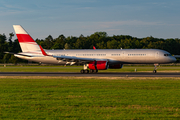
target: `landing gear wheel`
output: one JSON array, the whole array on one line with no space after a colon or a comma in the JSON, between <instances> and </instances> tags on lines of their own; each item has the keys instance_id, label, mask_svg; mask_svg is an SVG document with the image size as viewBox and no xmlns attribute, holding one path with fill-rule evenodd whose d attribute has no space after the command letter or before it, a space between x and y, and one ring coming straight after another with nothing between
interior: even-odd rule
<instances>
[{"instance_id":1,"label":"landing gear wheel","mask_svg":"<svg viewBox=\"0 0 180 120\"><path fill-rule=\"evenodd\" d=\"M84 73L88 74L89 72L89 70L84 70Z\"/></svg>"},{"instance_id":2,"label":"landing gear wheel","mask_svg":"<svg viewBox=\"0 0 180 120\"><path fill-rule=\"evenodd\" d=\"M86 72L82 69L80 72L82 74Z\"/></svg>"},{"instance_id":3,"label":"landing gear wheel","mask_svg":"<svg viewBox=\"0 0 180 120\"><path fill-rule=\"evenodd\" d=\"M90 69L90 73L95 73L93 72L95 71Z\"/></svg>"},{"instance_id":4,"label":"landing gear wheel","mask_svg":"<svg viewBox=\"0 0 180 120\"><path fill-rule=\"evenodd\" d=\"M98 70L94 70L95 73L98 73Z\"/></svg>"},{"instance_id":5,"label":"landing gear wheel","mask_svg":"<svg viewBox=\"0 0 180 120\"><path fill-rule=\"evenodd\" d=\"M156 72L157 68L157 66L160 64L154 64L154 69L153 73L157 73L157 70Z\"/></svg>"},{"instance_id":6,"label":"landing gear wheel","mask_svg":"<svg viewBox=\"0 0 180 120\"><path fill-rule=\"evenodd\" d=\"M83 70L83 68L80 72L81 74L85 74L84 73L86 74L89 73L89 70Z\"/></svg>"}]
</instances>

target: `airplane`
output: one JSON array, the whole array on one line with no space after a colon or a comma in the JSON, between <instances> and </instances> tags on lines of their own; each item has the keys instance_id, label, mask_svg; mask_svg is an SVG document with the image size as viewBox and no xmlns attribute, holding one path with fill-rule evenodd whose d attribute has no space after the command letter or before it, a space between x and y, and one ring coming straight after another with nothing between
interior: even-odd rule
<instances>
[{"instance_id":1,"label":"airplane","mask_svg":"<svg viewBox=\"0 0 180 120\"><path fill-rule=\"evenodd\" d=\"M13 25L14 29L20 45L22 52L18 53L14 53L6 52L7 53L14 54L14 56L23 59L40 63L51 64L67 65L67 64L71 65L78 64L83 64L84 68L79 72L84 73L97 73L99 69L100 70L114 69L118 69L122 68L124 64L154 64L154 68L153 73L156 73L157 65L162 64L168 63L172 63L176 61L176 58L172 56L169 52L163 50L157 49L86 49L56 50L46 50L36 43L33 39L26 31L22 26L18 25Z\"/></svg>"}]
</instances>

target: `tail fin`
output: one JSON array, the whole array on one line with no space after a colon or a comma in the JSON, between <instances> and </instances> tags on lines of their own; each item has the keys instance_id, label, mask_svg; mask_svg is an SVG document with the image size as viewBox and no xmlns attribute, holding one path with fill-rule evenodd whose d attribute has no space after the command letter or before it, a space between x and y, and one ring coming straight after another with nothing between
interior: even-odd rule
<instances>
[{"instance_id":1,"label":"tail fin","mask_svg":"<svg viewBox=\"0 0 180 120\"><path fill-rule=\"evenodd\" d=\"M13 25L14 29L16 34L22 50L22 52L34 52L41 51L41 50L39 46L27 32L19 25Z\"/></svg>"}]
</instances>

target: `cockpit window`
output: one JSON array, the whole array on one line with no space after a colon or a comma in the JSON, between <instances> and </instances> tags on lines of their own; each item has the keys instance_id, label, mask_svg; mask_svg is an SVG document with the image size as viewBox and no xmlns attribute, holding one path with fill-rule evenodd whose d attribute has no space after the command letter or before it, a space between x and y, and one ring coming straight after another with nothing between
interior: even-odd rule
<instances>
[{"instance_id":1,"label":"cockpit window","mask_svg":"<svg viewBox=\"0 0 180 120\"><path fill-rule=\"evenodd\" d=\"M164 56L171 56L171 54L164 54Z\"/></svg>"}]
</instances>

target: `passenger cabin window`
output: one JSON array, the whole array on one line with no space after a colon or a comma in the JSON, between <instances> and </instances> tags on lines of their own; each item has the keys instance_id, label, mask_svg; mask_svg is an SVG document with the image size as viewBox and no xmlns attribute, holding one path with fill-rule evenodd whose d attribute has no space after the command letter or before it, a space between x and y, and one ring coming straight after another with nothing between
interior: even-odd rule
<instances>
[{"instance_id":1,"label":"passenger cabin window","mask_svg":"<svg viewBox=\"0 0 180 120\"><path fill-rule=\"evenodd\" d=\"M128 56L146 56L146 54L128 54Z\"/></svg>"},{"instance_id":2,"label":"passenger cabin window","mask_svg":"<svg viewBox=\"0 0 180 120\"><path fill-rule=\"evenodd\" d=\"M120 54L111 54L111 56L120 56Z\"/></svg>"},{"instance_id":3,"label":"passenger cabin window","mask_svg":"<svg viewBox=\"0 0 180 120\"><path fill-rule=\"evenodd\" d=\"M76 54L76 56L106 56L106 54Z\"/></svg>"}]
</instances>

